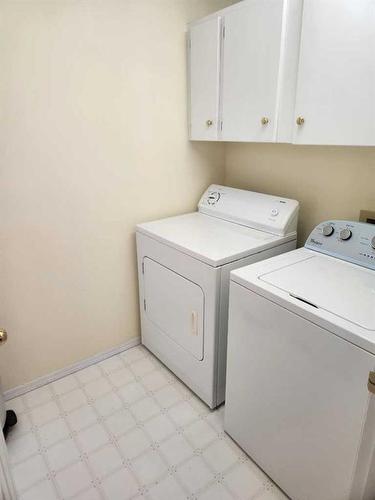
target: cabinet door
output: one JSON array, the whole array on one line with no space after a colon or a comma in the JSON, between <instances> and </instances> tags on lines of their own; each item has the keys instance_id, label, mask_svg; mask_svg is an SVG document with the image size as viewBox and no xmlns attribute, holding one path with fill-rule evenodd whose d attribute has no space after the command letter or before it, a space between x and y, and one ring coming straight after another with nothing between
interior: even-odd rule
<instances>
[{"instance_id":1,"label":"cabinet door","mask_svg":"<svg viewBox=\"0 0 375 500\"><path fill-rule=\"evenodd\" d=\"M222 101L222 140L255 141L259 142L276 140L277 118L276 113L283 14L283 0L250 0L225 14L224 24L223 82Z\"/></svg>"},{"instance_id":2,"label":"cabinet door","mask_svg":"<svg viewBox=\"0 0 375 500\"><path fill-rule=\"evenodd\" d=\"M190 95L190 139L195 140L217 140L218 136L219 87L220 45L220 17L215 17L201 22L190 27L188 44L189 46L189 73Z\"/></svg>"},{"instance_id":3,"label":"cabinet door","mask_svg":"<svg viewBox=\"0 0 375 500\"><path fill-rule=\"evenodd\" d=\"M294 143L302 144L375 145L375 0L305 0L303 13L300 58L298 77L294 132ZM298 117L302 117L305 122L299 125L296 122Z\"/></svg>"}]
</instances>

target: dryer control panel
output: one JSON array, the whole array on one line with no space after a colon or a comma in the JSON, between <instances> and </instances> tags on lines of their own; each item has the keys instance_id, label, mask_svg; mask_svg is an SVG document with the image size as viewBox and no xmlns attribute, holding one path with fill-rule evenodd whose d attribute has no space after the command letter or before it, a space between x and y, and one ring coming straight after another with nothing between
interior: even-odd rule
<instances>
[{"instance_id":1,"label":"dryer control panel","mask_svg":"<svg viewBox=\"0 0 375 500\"><path fill-rule=\"evenodd\" d=\"M314 228L305 244L306 248L339 258L371 269L375 269L375 225L366 223L356 222L341 220L332 220L323 222Z\"/></svg>"},{"instance_id":2,"label":"dryer control panel","mask_svg":"<svg viewBox=\"0 0 375 500\"><path fill-rule=\"evenodd\" d=\"M296 200L289 199L260 193L237 189L219 185L211 185L204 193L199 202L198 208L199 212L249 227L280 236L296 235L299 204Z\"/></svg>"}]
</instances>

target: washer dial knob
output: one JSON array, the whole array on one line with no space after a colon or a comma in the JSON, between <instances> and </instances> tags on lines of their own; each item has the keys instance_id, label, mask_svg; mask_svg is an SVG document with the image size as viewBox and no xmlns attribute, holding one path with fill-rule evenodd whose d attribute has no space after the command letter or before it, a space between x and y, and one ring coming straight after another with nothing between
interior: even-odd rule
<instances>
[{"instance_id":1,"label":"washer dial knob","mask_svg":"<svg viewBox=\"0 0 375 500\"><path fill-rule=\"evenodd\" d=\"M328 224L323 227L323 235L327 237L331 236L334 232L334 227L330 224Z\"/></svg>"},{"instance_id":2,"label":"washer dial knob","mask_svg":"<svg viewBox=\"0 0 375 500\"><path fill-rule=\"evenodd\" d=\"M340 239L345 241L350 239L352 236L352 231L350 229L346 228L345 228L340 231Z\"/></svg>"},{"instance_id":3,"label":"washer dial knob","mask_svg":"<svg viewBox=\"0 0 375 500\"><path fill-rule=\"evenodd\" d=\"M371 241L371 245L374 250L375 248L375 236L374 236Z\"/></svg>"}]
</instances>

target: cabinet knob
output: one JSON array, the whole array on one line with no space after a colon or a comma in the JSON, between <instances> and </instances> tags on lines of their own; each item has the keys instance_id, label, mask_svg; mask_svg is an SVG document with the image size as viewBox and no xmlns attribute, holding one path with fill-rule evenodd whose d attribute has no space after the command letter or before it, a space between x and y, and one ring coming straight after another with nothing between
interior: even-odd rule
<instances>
[{"instance_id":1,"label":"cabinet knob","mask_svg":"<svg viewBox=\"0 0 375 500\"><path fill-rule=\"evenodd\" d=\"M267 125L269 122L269 118L267 117L262 117L261 122L262 125Z\"/></svg>"},{"instance_id":2,"label":"cabinet knob","mask_svg":"<svg viewBox=\"0 0 375 500\"><path fill-rule=\"evenodd\" d=\"M5 343L7 339L8 335L6 331L7 330L1 329L0 330L0 344L3 343Z\"/></svg>"},{"instance_id":3,"label":"cabinet knob","mask_svg":"<svg viewBox=\"0 0 375 500\"><path fill-rule=\"evenodd\" d=\"M303 117L299 116L296 120L297 125L301 126L302 125L304 124L305 120Z\"/></svg>"},{"instance_id":4,"label":"cabinet knob","mask_svg":"<svg viewBox=\"0 0 375 500\"><path fill-rule=\"evenodd\" d=\"M206 125L209 127L213 125L213 121L210 119L209 118L206 122Z\"/></svg>"}]
</instances>

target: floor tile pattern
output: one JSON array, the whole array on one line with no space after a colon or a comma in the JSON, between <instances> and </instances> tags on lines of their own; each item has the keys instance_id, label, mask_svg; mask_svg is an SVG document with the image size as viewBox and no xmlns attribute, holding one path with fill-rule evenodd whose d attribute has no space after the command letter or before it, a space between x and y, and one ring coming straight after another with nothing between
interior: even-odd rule
<instances>
[{"instance_id":1,"label":"floor tile pattern","mask_svg":"<svg viewBox=\"0 0 375 500\"><path fill-rule=\"evenodd\" d=\"M287 498L223 431L223 407L212 412L182 383L144 347L138 346L11 401L7 405L18 413L19 422L8 438L8 448L19 500L225 500L282 500Z\"/></svg>"}]
</instances>

